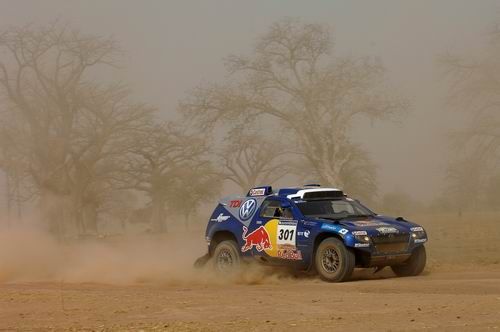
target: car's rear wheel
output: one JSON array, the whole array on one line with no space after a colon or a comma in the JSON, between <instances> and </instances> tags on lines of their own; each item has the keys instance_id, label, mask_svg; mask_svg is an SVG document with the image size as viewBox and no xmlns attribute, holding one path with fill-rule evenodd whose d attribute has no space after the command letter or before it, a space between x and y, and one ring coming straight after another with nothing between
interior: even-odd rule
<instances>
[{"instance_id":1,"label":"car's rear wheel","mask_svg":"<svg viewBox=\"0 0 500 332\"><path fill-rule=\"evenodd\" d=\"M315 254L315 268L321 278L322 279L329 282L342 282L347 280L351 277L355 264L355 256L352 250L346 247L343 242L336 238L325 238L319 245Z\"/></svg>"},{"instance_id":2,"label":"car's rear wheel","mask_svg":"<svg viewBox=\"0 0 500 332\"><path fill-rule=\"evenodd\" d=\"M426 252L425 247L422 245L416 248L415 248L412 254L409 259L402 264L393 266L390 267L396 275L402 277L410 276L414 276L418 275L422 273L425 267L426 263Z\"/></svg>"},{"instance_id":3,"label":"car's rear wheel","mask_svg":"<svg viewBox=\"0 0 500 332\"><path fill-rule=\"evenodd\" d=\"M226 240L217 244L212 257L215 270L218 272L223 273L231 272L237 269L240 265L240 255L237 246L236 242L233 240Z\"/></svg>"}]
</instances>

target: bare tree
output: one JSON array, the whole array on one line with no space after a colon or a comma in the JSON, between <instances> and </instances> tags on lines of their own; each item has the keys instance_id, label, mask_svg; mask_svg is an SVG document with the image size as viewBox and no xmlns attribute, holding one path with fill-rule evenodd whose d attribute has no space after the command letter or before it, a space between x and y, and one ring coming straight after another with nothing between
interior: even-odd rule
<instances>
[{"instance_id":1,"label":"bare tree","mask_svg":"<svg viewBox=\"0 0 500 332\"><path fill-rule=\"evenodd\" d=\"M15 118L3 111L0 120L0 168L5 174L5 194L7 209L7 219L9 223L14 215L13 210L16 209L16 219L21 221L22 217L23 204L35 194L34 187L30 186L26 150L26 138L21 123Z\"/></svg>"},{"instance_id":2,"label":"bare tree","mask_svg":"<svg viewBox=\"0 0 500 332\"><path fill-rule=\"evenodd\" d=\"M199 180L211 174L213 179L216 175L208 166L209 162L203 158L207 150L205 141L200 137L188 134L186 130L176 123L169 122L161 124L152 125L148 130L134 137L136 144L129 149L129 158L126 165L125 176L121 177L124 189L134 189L145 193L150 199L149 206L151 210L151 222L153 230L162 232L167 230L166 217L167 201L173 210L180 207L186 211L183 206L183 202L189 202L191 210L195 210L194 206L200 193ZM172 202L178 202L177 196L181 201L177 204ZM202 183L200 187L206 187Z\"/></svg>"},{"instance_id":3,"label":"bare tree","mask_svg":"<svg viewBox=\"0 0 500 332\"><path fill-rule=\"evenodd\" d=\"M326 26L317 24L304 24L295 19L286 18L272 25L268 32L258 39L253 56L229 56L226 62L227 68L232 77L230 83L223 85L213 85L197 89L182 105L185 113L201 120L204 125L211 125L220 121L233 119L238 116L255 117L266 115L277 119L296 139L295 143L321 182L342 186L346 183L342 176L343 171L353 156L354 151L350 150L349 130L355 117L363 117L373 120L389 118L407 107L405 102L397 98L392 98L381 88L384 69L380 63L366 58L342 57L332 58L332 45L330 33Z\"/></svg>"},{"instance_id":4,"label":"bare tree","mask_svg":"<svg viewBox=\"0 0 500 332\"><path fill-rule=\"evenodd\" d=\"M346 152L350 154L350 158L342 169L340 176L346 189L346 193L353 197L361 199L368 204L375 204L377 196L376 166L370 158L368 153L358 145L354 144L349 144L345 146ZM307 162L307 158L304 162L294 163L294 172L301 177L302 182L314 182L321 178L319 174L315 173L315 167Z\"/></svg>"},{"instance_id":5,"label":"bare tree","mask_svg":"<svg viewBox=\"0 0 500 332\"><path fill-rule=\"evenodd\" d=\"M190 217L195 214L203 203L211 203L214 198L218 196L222 187L222 179L209 160L201 156L197 156L190 161L188 167L177 168L174 175L172 185L167 195L167 207L169 211L175 214L182 214L184 221L184 228L188 231Z\"/></svg>"},{"instance_id":6,"label":"bare tree","mask_svg":"<svg viewBox=\"0 0 500 332\"><path fill-rule=\"evenodd\" d=\"M377 179L377 167L370 157L370 154L358 145L352 144L349 148L351 152L351 157L341 171L341 177L345 183L344 187L348 190L348 194L354 197L358 198L371 205L376 203L377 199L377 190L378 186Z\"/></svg>"},{"instance_id":7,"label":"bare tree","mask_svg":"<svg viewBox=\"0 0 500 332\"><path fill-rule=\"evenodd\" d=\"M475 190L478 195L468 195L468 203L474 203L474 197L478 198L491 177L494 177L500 166L500 31L497 27L490 35L490 40L482 56L467 59L455 55L447 54L441 58L441 64L450 83L450 92L448 96L449 107L456 111L461 111L469 116L468 123L465 128L457 130L451 133L453 148L457 155L450 163L448 173L449 191L459 191L463 193L464 187L468 190Z\"/></svg>"},{"instance_id":8,"label":"bare tree","mask_svg":"<svg viewBox=\"0 0 500 332\"><path fill-rule=\"evenodd\" d=\"M121 185L114 179L123 171L126 153L138 143L134 140L135 134L139 134L148 129L153 120L154 109L146 105L129 101L129 90L119 86L112 86L106 88L94 87L86 92L83 99L83 109L76 119L77 125L72 135L72 145L70 151L70 158L65 169L68 173L66 175L72 198L72 210L79 232L84 233L88 232L97 233L97 219L99 211L113 191L121 190Z\"/></svg>"},{"instance_id":9,"label":"bare tree","mask_svg":"<svg viewBox=\"0 0 500 332\"><path fill-rule=\"evenodd\" d=\"M448 165L444 197L450 207L457 210L459 214L466 210L477 207L483 195L484 180L482 169L481 160L466 155L461 158L456 159Z\"/></svg>"},{"instance_id":10,"label":"bare tree","mask_svg":"<svg viewBox=\"0 0 500 332\"><path fill-rule=\"evenodd\" d=\"M90 74L98 68L112 67L118 49L113 40L83 34L57 22L47 26L35 27L30 25L20 28L10 28L0 34L0 92L4 96L11 114L23 124L22 128L26 142L22 153L26 158L27 169L38 196L43 219L54 233L61 234L64 230L63 220L73 221L81 233L88 228L96 232L96 220L101 196L112 188L111 174L120 166L119 156L128 150L130 141L126 136L150 120L152 109L143 105L128 102L128 90L116 86L102 87L90 80Z\"/></svg>"},{"instance_id":11,"label":"bare tree","mask_svg":"<svg viewBox=\"0 0 500 332\"><path fill-rule=\"evenodd\" d=\"M290 164L290 151L281 140L280 135L269 136L262 133L258 126L247 123L244 125L238 125L231 129L224 140L223 147L217 154L218 164L221 170L221 174L224 179L230 181L239 186L244 193L254 186L261 185L272 184L291 172L292 168Z\"/></svg>"}]
</instances>

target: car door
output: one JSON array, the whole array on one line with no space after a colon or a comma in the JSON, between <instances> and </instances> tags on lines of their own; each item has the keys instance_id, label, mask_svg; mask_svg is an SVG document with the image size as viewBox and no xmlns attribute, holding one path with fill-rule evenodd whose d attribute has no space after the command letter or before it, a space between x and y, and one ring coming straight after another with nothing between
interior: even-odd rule
<instances>
[{"instance_id":1,"label":"car door","mask_svg":"<svg viewBox=\"0 0 500 332\"><path fill-rule=\"evenodd\" d=\"M254 231L246 237L245 241L252 247L252 254L255 256L262 256L267 262L280 264L289 263L302 259L301 253L297 249L297 244L296 244L298 228L298 219L294 217L294 212L290 204L282 199L275 197L269 197L263 202L258 215L255 219L255 224L251 227Z\"/></svg>"},{"instance_id":2,"label":"car door","mask_svg":"<svg viewBox=\"0 0 500 332\"><path fill-rule=\"evenodd\" d=\"M272 257L276 246L276 226L279 218L278 213L280 206L280 201L273 197L271 198L267 198L262 204L257 214L250 225L251 232L243 236L245 243L243 250L250 249L253 256Z\"/></svg>"},{"instance_id":3,"label":"car door","mask_svg":"<svg viewBox=\"0 0 500 332\"><path fill-rule=\"evenodd\" d=\"M299 261L302 261L302 253L298 246L298 234L303 231L303 226L299 220L297 213L288 200L282 199L280 203L279 219L276 232L276 241L277 249L276 254L277 258L287 263L292 264Z\"/></svg>"}]
</instances>

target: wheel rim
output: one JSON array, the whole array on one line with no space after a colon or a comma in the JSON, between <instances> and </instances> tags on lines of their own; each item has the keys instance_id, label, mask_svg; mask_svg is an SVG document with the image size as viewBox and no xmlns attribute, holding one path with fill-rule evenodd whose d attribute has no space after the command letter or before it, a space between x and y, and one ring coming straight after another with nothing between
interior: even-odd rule
<instances>
[{"instance_id":1,"label":"wheel rim","mask_svg":"<svg viewBox=\"0 0 500 332\"><path fill-rule=\"evenodd\" d=\"M336 249L334 248L328 248L323 251L322 256L322 261L321 259L323 269L327 272L330 273L335 273L339 270L340 264L340 258L338 253Z\"/></svg>"},{"instance_id":2,"label":"wheel rim","mask_svg":"<svg viewBox=\"0 0 500 332\"><path fill-rule=\"evenodd\" d=\"M219 253L217 257L217 266L218 270L222 271L230 269L233 265L234 263L233 256L230 250L226 248L222 248Z\"/></svg>"}]
</instances>

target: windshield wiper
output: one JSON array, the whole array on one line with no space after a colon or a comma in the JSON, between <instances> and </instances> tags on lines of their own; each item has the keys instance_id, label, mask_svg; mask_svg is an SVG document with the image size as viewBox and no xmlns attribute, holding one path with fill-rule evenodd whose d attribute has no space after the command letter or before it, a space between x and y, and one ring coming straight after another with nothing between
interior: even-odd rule
<instances>
[{"instance_id":1,"label":"windshield wiper","mask_svg":"<svg viewBox=\"0 0 500 332\"><path fill-rule=\"evenodd\" d=\"M343 219L353 218L357 218L370 217L374 215L372 214L359 214L357 215L348 215L336 217L328 216L315 216L312 218L318 219L322 219L331 220L337 222L338 222Z\"/></svg>"}]
</instances>

